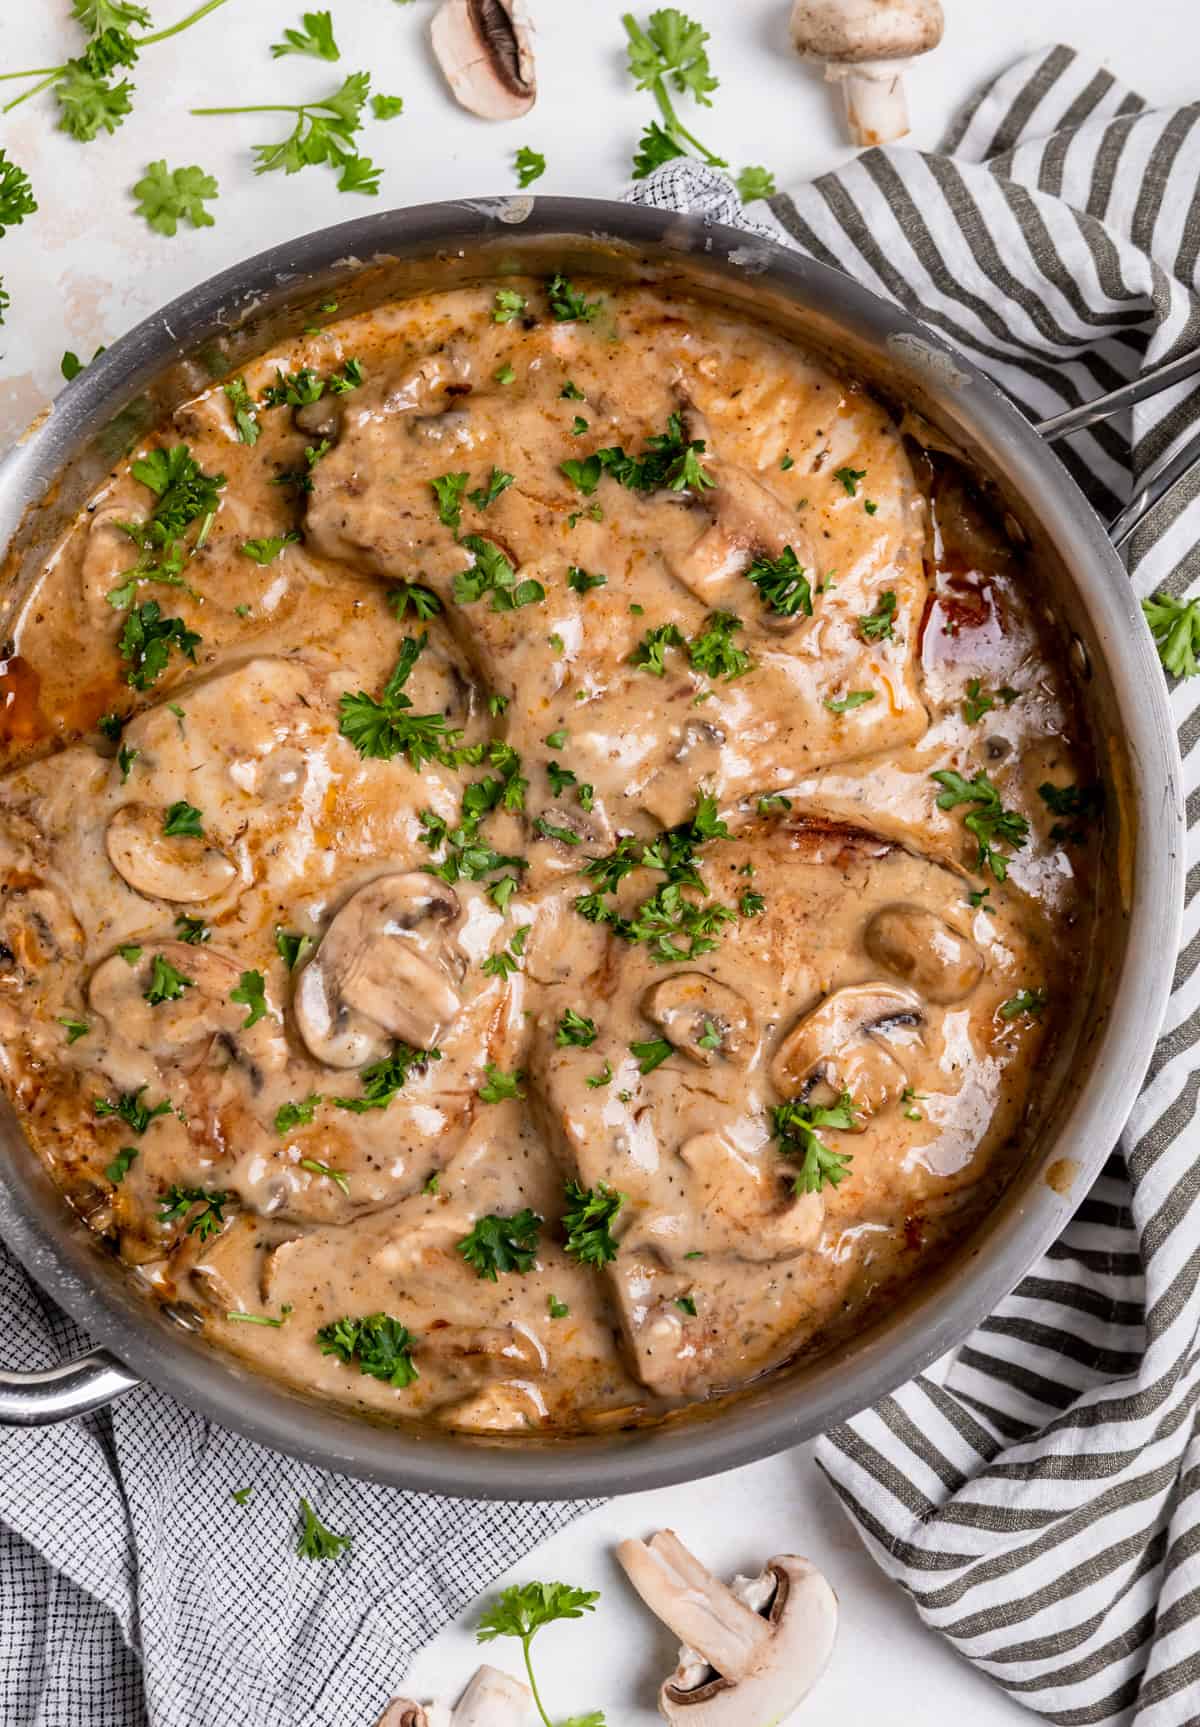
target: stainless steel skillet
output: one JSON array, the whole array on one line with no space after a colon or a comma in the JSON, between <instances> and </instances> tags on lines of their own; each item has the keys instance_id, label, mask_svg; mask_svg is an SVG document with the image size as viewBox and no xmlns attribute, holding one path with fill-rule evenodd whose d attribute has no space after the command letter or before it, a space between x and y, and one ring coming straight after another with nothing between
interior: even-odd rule
<instances>
[{"instance_id":1,"label":"stainless steel skillet","mask_svg":"<svg viewBox=\"0 0 1200 1727\"><path fill-rule=\"evenodd\" d=\"M728 1469L802 1440L869 1404L964 1339L1059 1233L1113 1146L1148 1065L1172 976L1181 916L1184 827L1178 753L1162 674L1114 542L1046 441L1200 369L1200 357L1038 430L968 361L914 319L837 272L752 235L672 214L599 201L516 198L433 205L379 214L278 247L199 286L132 331L83 373L0 466L0 541L13 547L12 577L0 599L0 637L37 562L120 450L203 384L304 325L331 296L344 312L510 270L588 272L620 279L655 279L768 323L913 408L963 451L1035 553L1048 607L1081 679L1099 753L1113 830L1099 941L1082 995L1076 1028L1048 1076L1049 1103L1007 1193L952 1260L844 1346L816 1360L797 1362L730 1398L645 1430L563 1439L471 1437L414 1426L391 1426L328 1408L221 1355L148 1302L62 1200L6 1109L0 1113L0 1234L46 1292L86 1327L98 1346L82 1358L39 1374L0 1373L0 1424L44 1425L97 1408L147 1380L191 1407L263 1443L334 1469L412 1488L479 1497L538 1499L635 1491ZM1182 470L1183 457L1161 467L1113 529L1118 542Z\"/></svg>"}]
</instances>

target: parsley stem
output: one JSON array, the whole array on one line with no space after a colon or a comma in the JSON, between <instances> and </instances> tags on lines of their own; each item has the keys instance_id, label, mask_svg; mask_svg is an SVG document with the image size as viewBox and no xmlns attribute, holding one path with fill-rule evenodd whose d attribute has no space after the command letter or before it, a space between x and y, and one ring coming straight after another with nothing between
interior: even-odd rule
<instances>
[{"instance_id":1,"label":"parsley stem","mask_svg":"<svg viewBox=\"0 0 1200 1727\"><path fill-rule=\"evenodd\" d=\"M226 0L204 0L203 4L175 24L152 34L135 39L135 44L139 49L168 39L182 32L221 6L226 4Z\"/></svg>"},{"instance_id":2,"label":"parsley stem","mask_svg":"<svg viewBox=\"0 0 1200 1727\"><path fill-rule=\"evenodd\" d=\"M66 68L60 67L51 70L42 80L5 105L0 112L7 113L17 106L49 87Z\"/></svg>"},{"instance_id":3,"label":"parsley stem","mask_svg":"<svg viewBox=\"0 0 1200 1727\"><path fill-rule=\"evenodd\" d=\"M692 145L707 165L718 167L724 167L728 165L726 161L708 150L679 120L670 97L661 79L657 79L654 85L654 93L668 129L677 139L681 138Z\"/></svg>"},{"instance_id":4,"label":"parsley stem","mask_svg":"<svg viewBox=\"0 0 1200 1727\"><path fill-rule=\"evenodd\" d=\"M521 1638L525 1665L534 1702L542 1721L546 1727L554 1727L541 1700L532 1666L530 1648L532 1633Z\"/></svg>"},{"instance_id":5,"label":"parsley stem","mask_svg":"<svg viewBox=\"0 0 1200 1727\"><path fill-rule=\"evenodd\" d=\"M229 115L270 112L303 113L308 105L302 104L291 105L283 104L264 104L259 105L200 108L190 110L193 115L209 116L218 115Z\"/></svg>"},{"instance_id":6,"label":"parsley stem","mask_svg":"<svg viewBox=\"0 0 1200 1727\"><path fill-rule=\"evenodd\" d=\"M56 76L67 68L63 65L50 67L34 68L14 72L0 73L0 81L35 77Z\"/></svg>"}]
</instances>

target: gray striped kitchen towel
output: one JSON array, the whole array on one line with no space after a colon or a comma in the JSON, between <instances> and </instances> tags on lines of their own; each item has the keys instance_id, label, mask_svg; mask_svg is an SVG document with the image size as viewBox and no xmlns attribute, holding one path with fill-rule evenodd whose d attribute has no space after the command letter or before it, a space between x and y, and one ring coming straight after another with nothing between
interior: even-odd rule
<instances>
[{"instance_id":1,"label":"gray striped kitchen towel","mask_svg":"<svg viewBox=\"0 0 1200 1727\"><path fill-rule=\"evenodd\" d=\"M1200 1722L1200 1138L1195 1118L1200 1084L1200 847L1190 842L1184 937L1164 1029L1142 1094L1103 1175L1056 1246L958 1353L944 1385L925 1375L822 1440L820 1461L879 1564L906 1589L922 1618L1026 1706L1054 1722L1180 1727ZM780 237L900 302L970 354L1036 420L1087 400L1200 343L1200 102L1161 111L1061 46L1014 67L966 111L938 154L879 149L748 214ZM1192 382L1059 448L1099 511L1113 515L1151 461L1181 446L1200 427L1200 386ZM1133 539L1128 563L1137 594L1200 592L1200 470L1161 503ZM736 220L729 184L704 170L673 163L637 196ZM1200 682L1173 687L1192 835L1200 808Z\"/></svg>"}]
</instances>

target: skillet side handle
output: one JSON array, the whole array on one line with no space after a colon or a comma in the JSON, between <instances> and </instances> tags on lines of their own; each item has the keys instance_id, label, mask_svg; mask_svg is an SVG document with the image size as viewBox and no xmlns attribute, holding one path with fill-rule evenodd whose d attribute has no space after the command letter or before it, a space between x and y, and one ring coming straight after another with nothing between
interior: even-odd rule
<instances>
[{"instance_id":1,"label":"skillet side handle","mask_svg":"<svg viewBox=\"0 0 1200 1727\"><path fill-rule=\"evenodd\" d=\"M0 1426L41 1427L76 1418L105 1406L142 1383L139 1378L107 1351L100 1349L48 1369L22 1373L0 1368Z\"/></svg>"}]
</instances>

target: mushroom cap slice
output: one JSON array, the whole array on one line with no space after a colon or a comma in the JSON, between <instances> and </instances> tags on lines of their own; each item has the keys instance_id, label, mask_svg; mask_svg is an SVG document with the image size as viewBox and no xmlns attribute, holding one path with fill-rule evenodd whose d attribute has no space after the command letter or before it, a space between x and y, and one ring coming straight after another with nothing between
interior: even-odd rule
<instances>
[{"instance_id":1,"label":"mushroom cap slice","mask_svg":"<svg viewBox=\"0 0 1200 1727\"><path fill-rule=\"evenodd\" d=\"M230 1002L230 994L239 984L243 969L235 960L209 946L196 946L170 940L144 946L140 960L131 965L117 952L95 969L88 984L88 1003L124 1041L160 1059L183 1061L203 1055L217 1032L236 1033L246 1017L246 1005ZM156 955L167 961L190 984L177 999L151 1004L145 998Z\"/></svg>"},{"instance_id":2,"label":"mushroom cap slice","mask_svg":"<svg viewBox=\"0 0 1200 1727\"><path fill-rule=\"evenodd\" d=\"M744 1067L753 1053L756 1037L754 1018L744 997L730 986L702 972L680 972L651 985L642 998L642 1011L685 1056L699 1065L710 1067L720 1058Z\"/></svg>"},{"instance_id":3,"label":"mushroom cap slice","mask_svg":"<svg viewBox=\"0 0 1200 1727\"><path fill-rule=\"evenodd\" d=\"M932 911L916 905L899 903L881 907L869 921L863 938L867 952L885 970L902 979L926 999L944 1005L960 1002L972 992L984 973L984 961L977 948Z\"/></svg>"},{"instance_id":4,"label":"mushroom cap slice","mask_svg":"<svg viewBox=\"0 0 1200 1727\"><path fill-rule=\"evenodd\" d=\"M127 804L118 809L107 825L105 844L108 856L115 870L133 890L144 897L182 904L205 904L222 896L239 876L236 866L224 853L201 838L179 835L167 835L163 833L164 811L141 804Z\"/></svg>"},{"instance_id":5,"label":"mushroom cap slice","mask_svg":"<svg viewBox=\"0 0 1200 1727\"><path fill-rule=\"evenodd\" d=\"M816 556L806 530L800 526L794 511L787 508L772 491L746 469L722 462L712 464L716 485L703 493L699 502L711 515L711 523L686 552L672 561L672 573L700 600L713 605L732 577L744 574L760 552L779 559L790 546L814 589L819 581ZM804 613L786 616L760 605L750 613L763 627L775 631L793 631L808 621Z\"/></svg>"},{"instance_id":6,"label":"mushroom cap slice","mask_svg":"<svg viewBox=\"0 0 1200 1727\"><path fill-rule=\"evenodd\" d=\"M944 29L944 15L941 0L794 0L791 16L792 40L802 57L834 65L906 59L933 49L940 43Z\"/></svg>"},{"instance_id":7,"label":"mushroom cap slice","mask_svg":"<svg viewBox=\"0 0 1200 1727\"><path fill-rule=\"evenodd\" d=\"M521 0L445 0L431 22L432 48L456 100L469 111L485 119L501 120L517 118L530 111L536 99L536 76L529 20Z\"/></svg>"},{"instance_id":8,"label":"mushroom cap slice","mask_svg":"<svg viewBox=\"0 0 1200 1727\"><path fill-rule=\"evenodd\" d=\"M355 893L336 915L312 960L298 976L294 997L295 1019L306 1046L318 1061L336 1068L353 1068L386 1057L397 1038L418 1049L432 1048L462 1006L451 974L453 957L444 928L460 915L458 895L437 878L421 871L380 877Z\"/></svg>"},{"instance_id":9,"label":"mushroom cap slice","mask_svg":"<svg viewBox=\"0 0 1200 1727\"><path fill-rule=\"evenodd\" d=\"M893 1028L908 1027L917 1035L924 1022L921 998L912 991L886 982L873 982L837 989L795 1024L777 1048L770 1067L771 1082L783 1097L795 1097L820 1080L838 1092L849 1091L857 1110L871 1115L902 1090L908 1078L885 1034Z\"/></svg>"}]
</instances>

